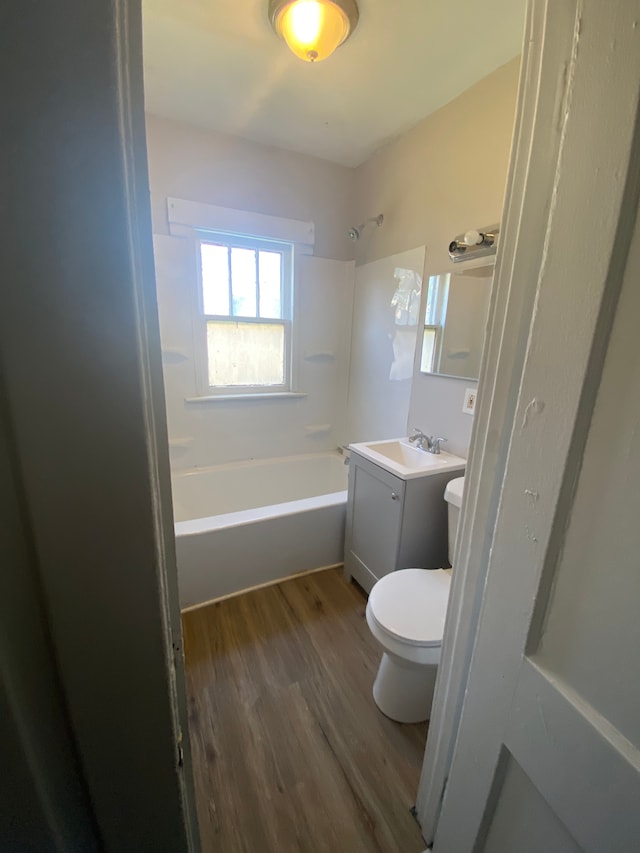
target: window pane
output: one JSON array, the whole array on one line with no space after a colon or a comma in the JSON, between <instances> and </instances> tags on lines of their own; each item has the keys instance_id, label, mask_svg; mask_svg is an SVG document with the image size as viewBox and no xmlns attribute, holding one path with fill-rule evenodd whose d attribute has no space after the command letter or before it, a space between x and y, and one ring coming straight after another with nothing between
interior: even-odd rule
<instances>
[{"instance_id":1,"label":"window pane","mask_svg":"<svg viewBox=\"0 0 640 853\"><path fill-rule=\"evenodd\" d=\"M232 312L234 316L257 317L256 304L256 258L254 249L232 248L231 253L233 308Z\"/></svg>"},{"instance_id":2,"label":"window pane","mask_svg":"<svg viewBox=\"0 0 640 853\"><path fill-rule=\"evenodd\" d=\"M282 318L281 273L281 254L276 252L259 251L259 268L260 286L259 290L260 302L260 317L278 319Z\"/></svg>"},{"instance_id":3,"label":"window pane","mask_svg":"<svg viewBox=\"0 0 640 853\"><path fill-rule=\"evenodd\" d=\"M201 262L204 314L229 315L229 309L228 248L224 246L207 243L201 243Z\"/></svg>"},{"instance_id":4,"label":"window pane","mask_svg":"<svg viewBox=\"0 0 640 853\"><path fill-rule=\"evenodd\" d=\"M242 323L208 321L207 326L208 362L209 385L218 387L283 385L285 380L284 358L285 352L285 340L284 325L276 324Z\"/></svg>"},{"instance_id":5,"label":"window pane","mask_svg":"<svg viewBox=\"0 0 640 853\"><path fill-rule=\"evenodd\" d=\"M439 276L430 276L427 294L427 300L425 314L425 324L433 324L437 323L436 308L437 304L438 288Z\"/></svg>"}]
</instances>

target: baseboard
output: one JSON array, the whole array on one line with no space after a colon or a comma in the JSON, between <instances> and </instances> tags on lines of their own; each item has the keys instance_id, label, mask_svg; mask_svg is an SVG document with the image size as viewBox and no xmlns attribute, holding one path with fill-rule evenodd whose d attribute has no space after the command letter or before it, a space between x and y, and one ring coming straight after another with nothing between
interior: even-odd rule
<instances>
[{"instance_id":1,"label":"baseboard","mask_svg":"<svg viewBox=\"0 0 640 853\"><path fill-rule=\"evenodd\" d=\"M240 590L235 591L219 597L184 608L180 612L183 615L213 604L251 592L305 576L342 567L344 563L337 563L330 565L324 566L270 580L260 584Z\"/></svg>"}]
</instances>

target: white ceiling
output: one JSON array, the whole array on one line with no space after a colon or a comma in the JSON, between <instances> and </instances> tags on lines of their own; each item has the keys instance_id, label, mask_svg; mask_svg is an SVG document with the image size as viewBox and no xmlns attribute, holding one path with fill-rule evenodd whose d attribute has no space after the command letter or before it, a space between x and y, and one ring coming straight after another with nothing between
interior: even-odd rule
<instances>
[{"instance_id":1,"label":"white ceiling","mask_svg":"<svg viewBox=\"0 0 640 853\"><path fill-rule=\"evenodd\" d=\"M411 127L520 52L526 0L424 0L359 0L360 22L352 37L330 58L313 66L294 57L269 26L266 0L143 0L144 57L146 105L149 112L191 124L310 154L350 166L361 164L382 144Z\"/></svg>"}]
</instances>

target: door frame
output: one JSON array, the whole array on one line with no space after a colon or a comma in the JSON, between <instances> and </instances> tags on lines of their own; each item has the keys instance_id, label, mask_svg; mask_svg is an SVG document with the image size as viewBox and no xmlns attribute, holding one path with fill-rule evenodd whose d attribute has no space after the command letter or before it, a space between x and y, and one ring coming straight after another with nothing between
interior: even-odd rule
<instances>
[{"instance_id":1,"label":"door frame","mask_svg":"<svg viewBox=\"0 0 640 853\"><path fill-rule=\"evenodd\" d=\"M10 438L6 451L15 479L13 490L23 520L25 553L33 566L32 582L19 603L40 624L39 652L33 638L10 660L12 684L27 685L34 696L52 682L60 693L25 713L16 689L10 694L22 750L27 756L38 802L60 850L76 850L84 802L87 838L93 831L99 850L146 849L197 852L199 841L189 747L160 343L156 298L145 135L142 56L142 12L140 0L68 0L44 7L33 0L14 0L7 5L0 41L6 92L7 132L0 141L4 206L0 210L0 265L4 274L0 318L0 419ZM17 567L21 555L16 546L10 554ZM54 786L53 780L64 776L69 784Z\"/></svg>"},{"instance_id":2,"label":"door frame","mask_svg":"<svg viewBox=\"0 0 640 853\"><path fill-rule=\"evenodd\" d=\"M477 413L472 435L463 514L457 540L451 595L439 672L417 804L418 817L428 845L433 843L455 748L475 644L494 533L516 417L523 417L518 408L530 332L554 227L561 168L571 163L567 141L567 127L571 117L577 62L584 62L589 46L581 35L589 3L577 0L563 8L561 24L547 27L547 16L553 0L529 0L515 131L507 188L501 246L497 261L487 338L480 377ZM607 231L602 252L612 252L612 266L623 243L629 239L635 211L629 201L638 177L618 151L622 186L614 204L610 201L612 216L621 217L620 229L611 236ZM613 290L594 311L603 313L605 327L615 302ZM523 418L536 417L539 403L533 399ZM601 143L602 162L610 145L606 140ZM593 107L593 100L583 109L583 119ZM596 349L607 330L600 327L600 340L594 344ZM597 364L589 367L597 373Z\"/></svg>"},{"instance_id":3,"label":"door frame","mask_svg":"<svg viewBox=\"0 0 640 853\"><path fill-rule=\"evenodd\" d=\"M545 233L553 186L552 175L534 183L531 174L535 152L534 142L547 132L556 117L540 104L541 67L547 0L530 0L526 15L515 124L505 196L500 246L495 268L484 351L481 366L465 484L464 505L457 534L453 574L440 662L416 806L418 819L425 839L430 846L434 837L453 754L476 633L492 535L498 508L500 488L506 464L508 437L499 427L513 420L516 404L517 379L522 372L528 320L533 309L534 292L528 270L535 267L535 253ZM529 233L529 250L525 256L516 254L519 233ZM497 374L500 357L508 357L513 365L512 377ZM523 209L526 190L537 194L537 209ZM560 143L556 135L554 146L556 155ZM480 476L480 460L484 463L484 477Z\"/></svg>"},{"instance_id":4,"label":"door frame","mask_svg":"<svg viewBox=\"0 0 640 853\"><path fill-rule=\"evenodd\" d=\"M474 850L482 837L497 788L503 744L510 748L581 847L624 849L638 833L637 811L622 794L608 803L602 789L617 776L613 790L637 794L637 750L567 684L534 661L572 513L620 293L637 274L637 221L640 198L640 58L637 3L613 0L605 7L596 0L576 0L566 4L549 4L542 64L560 70L560 99L547 87L547 100L560 103L554 133L560 137L560 149L535 176L553 173L553 193L544 240L540 243L535 271L535 304L522 336L526 341L526 359L513 394L518 403L513 418L501 427L509 433L506 463L477 636L462 711L462 718L434 848ZM565 733L553 739L546 722L557 708L564 717ZM574 763L575 785L563 771L571 753L570 741L577 755L585 748L585 760ZM471 475L488 484L493 478L478 461ZM511 364L502 358L497 363L498 374L511 375ZM533 717L542 724L537 731L530 723ZM591 804L580 812L578 801ZM521 236L518 253L525 247Z\"/></svg>"}]
</instances>

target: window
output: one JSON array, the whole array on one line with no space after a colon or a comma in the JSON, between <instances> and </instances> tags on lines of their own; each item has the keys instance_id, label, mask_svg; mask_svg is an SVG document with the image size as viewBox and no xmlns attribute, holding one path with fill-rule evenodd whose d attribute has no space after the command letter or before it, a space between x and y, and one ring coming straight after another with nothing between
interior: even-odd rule
<instances>
[{"instance_id":1,"label":"window","mask_svg":"<svg viewBox=\"0 0 640 853\"><path fill-rule=\"evenodd\" d=\"M437 366L440 362L440 351L442 347L442 333L447 311L451 274L442 274L430 276L427 293L427 301L425 312L420 370L427 373L439 373Z\"/></svg>"},{"instance_id":2,"label":"window","mask_svg":"<svg viewBox=\"0 0 640 853\"><path fill-rule=\"evenodd\" d=\"M292 285L292 244L238 235L209 232L198 235L200 294L201 338L206 354L203 367L205 391L209 394L273 393L290 390Z\"/></svg>"}]
</instances>

